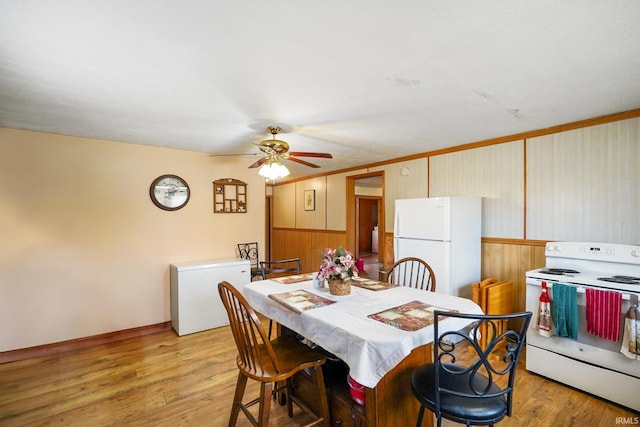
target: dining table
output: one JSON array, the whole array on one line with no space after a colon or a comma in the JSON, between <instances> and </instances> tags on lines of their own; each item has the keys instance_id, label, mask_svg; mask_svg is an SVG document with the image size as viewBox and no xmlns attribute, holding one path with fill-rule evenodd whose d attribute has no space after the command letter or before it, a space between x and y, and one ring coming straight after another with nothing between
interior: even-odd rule
<instances>
[{"instance_id":1,"label":"dining table","mask_svg":"<svg viewBox=\"0 0 640 427\"><path fill-rule=\"evenodd\" d=\"M367 427L382 426L415 425L419 405L412 395L409 379L413 369L432 360L434 335L433 310L455 311L465 313L482 314L481 308L470 299L402 286L397 286L365 278L353 279L350 294L342 296L331 295L327 287L319 286L310 273L251 282L243 287L242 293L252 307L264 316L293 331L346 363L351 378L365 387L365 401L366 423ZM440 331L463 329L469 325L469 320L448 318L439 325Z\"/></svg>"}]
</instances>

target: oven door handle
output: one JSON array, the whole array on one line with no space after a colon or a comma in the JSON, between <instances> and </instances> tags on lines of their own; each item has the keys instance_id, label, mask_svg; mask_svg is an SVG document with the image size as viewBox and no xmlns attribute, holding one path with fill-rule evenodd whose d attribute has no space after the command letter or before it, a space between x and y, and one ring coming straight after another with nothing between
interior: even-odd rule
<instances>
[{"instance_id":1,"label":"oven door handle","mask_svg":"<svg viewBox=\"0 0 640 427\"><path fill-rule=\"evenodd\" d=\"M612 289L604 289L596 287L574 284L569 284L576 287L577 289L577 293L584 294L585 294L587 288L599 290L601 289L603 290L614 291L620 293L622 296L622 300L630 300L630 296L631 294L625 291L623 291Z\"/></svg>"},{"instance_id":2,"label":"oven door handle","mask_svg":"<svg viewBox=\"0 0 640 427\"><path fill-rule=\"evenodd\" d=\"M616 289L601 288L594 286L588 286L586 285L567 282L563 284L577 287L577 293L585 294L587 288L595 289L608 290L618 292L622 295L622 299L626 301L630 300L631 295L637 295L640 299L640 293L631 292L627 291L623 291ZM526 285L541 287L542 280L538 279L528 278L526 280ZM548 280L544 280L548 285L550 290L556 282Z\"/></svg>"}]
</instances>

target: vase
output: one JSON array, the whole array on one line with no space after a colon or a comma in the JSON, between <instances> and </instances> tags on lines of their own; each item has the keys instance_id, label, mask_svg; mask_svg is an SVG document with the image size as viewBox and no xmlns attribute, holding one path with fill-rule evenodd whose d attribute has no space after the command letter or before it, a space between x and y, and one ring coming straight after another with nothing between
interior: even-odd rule
<instances>
[{"instance_id":1,"label":"vase","mask_svg":"<svg viewBox=\"0 0 640 427\"><path fill-rule=\"evenodd\" d=\"M328 279L329 291L331 295L341 296L349 295L351 291L351 285L349 280L337 279Z\"/></svg>"}]
</instances>

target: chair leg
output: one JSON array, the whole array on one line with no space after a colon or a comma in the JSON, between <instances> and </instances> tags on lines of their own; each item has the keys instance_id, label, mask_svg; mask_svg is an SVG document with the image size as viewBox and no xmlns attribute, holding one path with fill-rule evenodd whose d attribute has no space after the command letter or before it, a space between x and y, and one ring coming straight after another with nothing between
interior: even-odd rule
<instances>
[{"instance_id":1,"label":"chair leg","mask_svg":"<svg viewBox=\"0 0 640 427\"><path fill-rule=\"evenodd\" d=\"M289 377L286 381L286 393L284 396L285 402L287 406L287 413L290 418L293 417L293 404L291 396L293 395L293 378Z\"/></svg>"},{"instance_id":2,"label":"chair leg","mask_svg":"<svg viewBox=\"0 0 640 427\"><path fill-rule=\"evenodd\" d=\"M269 427L269 421L271 397L273 387L273 383L269 382L261 383L260 398L258 420L260 426Z\"/></svg>"},{"instance_id":3,"label":"chair leg","mask_svg":"<svg viewBox=\"0 0 640 427\"><path fill-rule=\"evenodd\" d=\"M420 408L416 425L416 427L421 427L424 413L425 407L421 405Z\"/></svg>"},{"instance_id":4,"label":"chair leg","mask_svg":"<svg viewBox=\"0 0 640 427\"><path fill-rule=\"evenodd\" d=\"M287 401L287 394L285 390L286 386L286 381L283 387L281 389L281 385L276 382L274 385L273 399L277 401L280 406L284 406Z\"/></svg>"},{"instance_id":5,"label":"chair leg","mask_svg":"<svg viewBox=\"0 0 640 427\"><path fill-rule=\"evenodd\" d=\"M242 402L247 381L247 377L240 372L238 376L230 417L229 422L229 427L235 426L237 422L238 416Z\"/></svg>"},{"instance_id":6,"label":"chair leg","mask_svg":"<svg viewBox=\"0 0 640 427\"><path fill-rule=\"evenodd\" d=\"M271 340L272 328L273 324L273 320L271 319L270 318L269 322L268 339Z\"/></svg>"}]
</instances>

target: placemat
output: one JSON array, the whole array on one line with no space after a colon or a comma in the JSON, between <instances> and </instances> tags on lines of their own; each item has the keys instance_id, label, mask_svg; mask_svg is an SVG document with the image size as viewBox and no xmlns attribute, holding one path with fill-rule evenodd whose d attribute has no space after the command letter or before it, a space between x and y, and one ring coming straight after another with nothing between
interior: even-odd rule
<instances>
[{"instance_id":1,"label":"placemat","mask_svg":"<svg viewBox=\"0 0 640 427\"><path fill-rule=\"evenodd\" d=\"M297 313L308 310L332 304L336 302L304 290L296 290L294 291L276 294L269 294L268 297L281 304L287 308Z\"/></svg>"},{"instance_id":2,"label":"placemat","mask_svg":"<svg viewBox=\"0 0 640 427\"><path fill-rule=\"evenodd\" d=\"M398 286L398 285L385 282L377 281L372 279L362 278L351 279L351 285L366 289L375 291L379 291L391 288Z\"/></svg>"},{"instance_id":3,"label":"placemat","mask_svg":"<svg viewBox=\"0 0 640 427\"><path fill-rule=\"evenodd\" d=\"M310 272L309 274L297 275L288 276L284 277L279 277L271 279L272 280L276 281L282 284L291 284L311 280L313 279L313 276Z\"/></svg>"},{"instance_id":4,"label":"placemat","mask_svg":"<svg viewBox=\"0 0 640 427\"><path fill-rule=\"evenodd\" d=\"M413 301L393 308L388 309L368 316L370 318L402 330L411 331L415 331L434 324L434 310L448 311L444 309L419 301ZM449 311L457 312L457 310L447 310Z\"/></svg>"}]
</instances>

